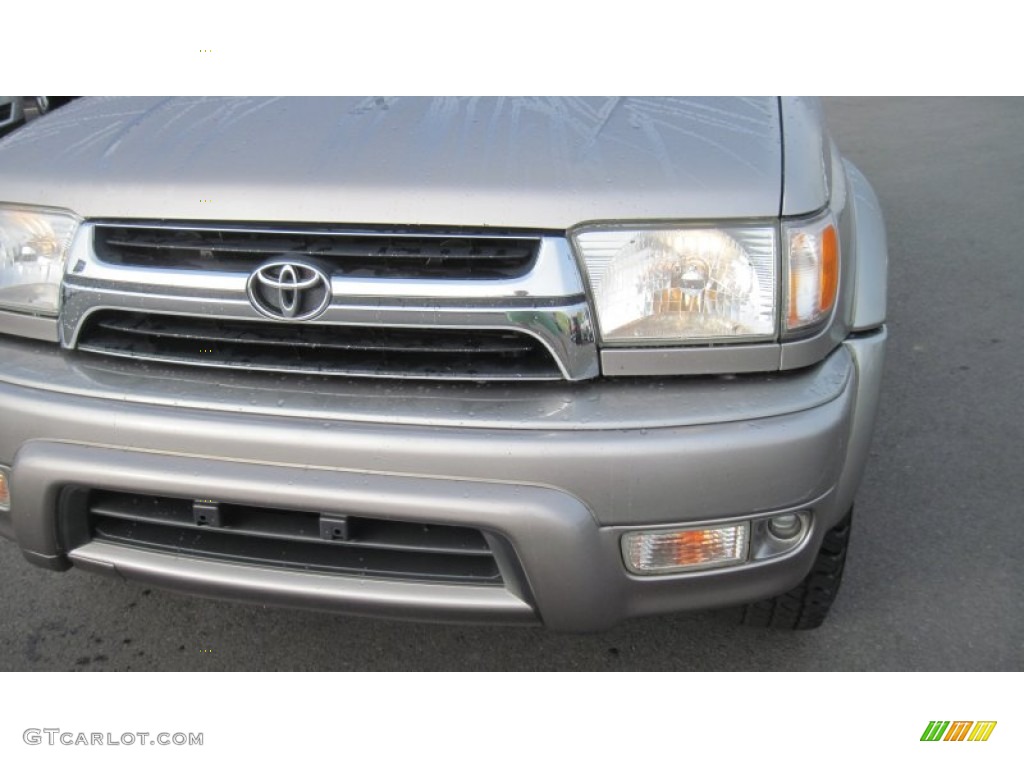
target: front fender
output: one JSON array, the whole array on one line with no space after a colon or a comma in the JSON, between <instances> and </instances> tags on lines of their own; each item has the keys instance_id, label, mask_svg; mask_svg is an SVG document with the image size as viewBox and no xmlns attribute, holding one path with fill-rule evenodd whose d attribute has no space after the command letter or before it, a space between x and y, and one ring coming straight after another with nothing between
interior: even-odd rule
<instances>
[{"instance_id":1,"label":"front fender","mask_svg":"<svg viewBox=\"0 0 1024 768\"><path fill-rule=\"evenodd\" d=\"M852 245L854 253L853 298L851 317L851 330L855 332L877 328L885 322L887 307L887 276L888 266L887 243L884 221L876 194L864 175L850 161L844 161L848 187L848 202L851 219Z\"/></svg>"}]
</instances>

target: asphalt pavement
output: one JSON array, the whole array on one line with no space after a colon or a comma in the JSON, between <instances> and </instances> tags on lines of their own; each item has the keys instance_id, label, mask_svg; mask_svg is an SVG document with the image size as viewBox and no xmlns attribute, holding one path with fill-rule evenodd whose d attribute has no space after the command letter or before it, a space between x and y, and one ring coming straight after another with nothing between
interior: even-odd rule
<instances>
[{"instance_id":1,"label":"asphalt pavement","mask_svg":"<svg viewBox=\"0 0 1024 768\"><path fill-rule=\"evenodd\" d=\"M573 636L535 628L441 626L366 619L208 601L111 580L80 571L56 574L30 567L13 544L0 540L0 670L1021 670L1024 665L1024 610L1021 606L1024 478L1024 256L1024 99L834 99L825 105L837 145L874 183L887 218L890 249L890 337L881 412L854 519L853 539L842 591L824 628L800 634L736 627L729 612L708 612L633 620L603 634Z\"/></svg>"}]
</instances>

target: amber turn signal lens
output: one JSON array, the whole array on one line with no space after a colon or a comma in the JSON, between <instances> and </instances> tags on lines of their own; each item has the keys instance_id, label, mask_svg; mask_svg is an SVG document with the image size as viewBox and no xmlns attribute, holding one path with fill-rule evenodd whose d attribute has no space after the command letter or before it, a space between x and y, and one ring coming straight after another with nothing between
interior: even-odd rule
<instances>
[{"instance_id":1,"label":"amber turn signal lens","mask_svg":"<svg viewBox=\"0 0 1024 768\"><path fill-rule=\"evenodd\" d=\"M747 560L749 524L744 522L739 524L696 529L639 531L626 534L622 540L622 549L627 568L634 573L642 575L651 575L739 564Z\"/></svg>"},{"instance_id":2,"label":"amber turn signal lens","mask_svg":"<svg viewBox=\"0 0 1024 768\"><path fill-rule=\"evenodd\" d=\"M810 222L791 222L786 224L784 241L787 249L788 273L788 296L786 322L788 330L802 329L818 325L828 317L836 302L839 279L840 261L840 248L837 230L831 213Z\"/></svg>"},{"instance_id":3,"label":"amber turn signal lens","mask_svg":"<svg viewBox=\"0 0 1024 768\"><path fill-rule=\"evenodd\" d=\"M838 270L839 266L838 251L838 240L836 230L833 225L828 225L822 233L822 251L820 289L818 305L819 311L823 314L831 310L835 300L838 283Z\"/></svg>"},{"instance_id":4,"label":"amber turn signal lens","mask_svg":"<svg viewBox=\"0 0 1024 768\"><path fill-rule=\"evenodd\" d=\"M4 468L0 468L0 510L7 511L10 509L10 491L8 477L8 471Z\"/></svg>"}]
</instances>

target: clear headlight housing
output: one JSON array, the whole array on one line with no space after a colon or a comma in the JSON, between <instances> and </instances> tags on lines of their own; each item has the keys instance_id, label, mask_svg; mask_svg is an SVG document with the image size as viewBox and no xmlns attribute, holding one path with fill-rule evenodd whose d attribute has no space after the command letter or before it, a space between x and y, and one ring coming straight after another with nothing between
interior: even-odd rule
<instances>
[{"instance_id":1,"label":"clear headlight housing","mask_svg":"<svg viewBox=\"0 0 1024 768\"><path fill-rule=\"evenodd\" d=\"M776 296L777 230L775 226L732 226L724 227L642 228L597 228L579 231L573 236L589 277L602 339L607 342L629 342L673 344L775 340L777 333L777 301Z\"/></svg>"},{"instance_id":2,"label":"clear headlight housing","mask_svg":"<svg viewBox=\"0 0 1024 768\"><path fill-rule=\"evenodd\" d=\"M69 247L80 219L70 212L54 209L0 205L0 309L44 315L56 315L59 307L59 293Z\"/></svg>"}]
</instances>

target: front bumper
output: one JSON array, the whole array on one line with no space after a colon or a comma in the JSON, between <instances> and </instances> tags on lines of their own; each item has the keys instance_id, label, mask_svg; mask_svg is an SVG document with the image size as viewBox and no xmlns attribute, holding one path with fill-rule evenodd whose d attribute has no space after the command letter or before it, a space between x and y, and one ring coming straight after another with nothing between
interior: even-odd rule
<instances>
[{"instance_id":1,"label":"front bumper","mask_svg":"<svg viewBox=\"0 0 1024 768\"><path fill-rule=\"evenodd\" d=\"M401 618L497 622L540 622L557 629L596 630L632 616L752 601L785 592L808 572L823 534L849 509L864 466L878 397L885 337L883 330L848 340L822 363L800 371L722 379L624 380L494 387L338 383L298 385L288 378L209 376L207 372L117 366L31 342L0 340L5 362L0 381L0 463L11 466L12 512L0 514L0 533L15 539L31 562L60 570L71 564L182 591L273 604L303 606ZM493 537L502 586L473 586L318 574L216 561L91 541L67 551L62 545L56 512L61 489L70 486L323 510L389 519L474 527ZM631 576L622 563L619 540L625 530L731 520L796 509L812 510L811 532L796 550L780 558L720 570L654 577Z\"/></svg>"}]
</instances>

